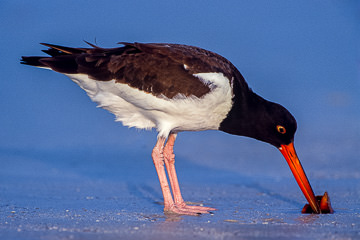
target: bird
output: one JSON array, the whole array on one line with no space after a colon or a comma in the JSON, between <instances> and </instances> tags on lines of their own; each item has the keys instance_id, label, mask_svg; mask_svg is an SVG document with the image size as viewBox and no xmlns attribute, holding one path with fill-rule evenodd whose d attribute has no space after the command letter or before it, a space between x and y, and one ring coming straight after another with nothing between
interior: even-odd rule
<instances>
[{"instance_id":1,"label":"bird","mask_svg":"<svg viewBox=\"0 0 360 240\"><path fill-rule=\"evenodd\" d=\"M270 144L279 149L286 160L301 190L315 213L320 213L320 209L312 188L294 148L294 138L297 127L297 122L290 112L281 105L264 99L253 91L237 68L228 60L217 53L193 46L169 43L159 43L119 42L120 46L113 48L103 48L85 41L90 46L84 47L68 47L52 44L40 43L48 48L42 51L49 56L24 56L20 59L22 64L48 69L64 74L81 87L94 102L115 115L116 120L125 126L149 130L154 128L158 132L156 143L151 154L159 180L164 202L164 212L183 215L195 215L210 213L218 209L204 206L190 205L183 200L175 168L174 144L179 133L186 131L218 130L229 134L248 137Z\"/></svg>"}]
</instances>

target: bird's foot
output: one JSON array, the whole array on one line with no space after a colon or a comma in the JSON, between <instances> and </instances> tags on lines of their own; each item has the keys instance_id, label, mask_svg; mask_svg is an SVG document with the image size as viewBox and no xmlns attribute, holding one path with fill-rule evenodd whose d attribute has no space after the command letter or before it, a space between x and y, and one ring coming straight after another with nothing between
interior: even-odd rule
<instances>
[{"instance_id":1,"label":"bird's foot","mask_svg":"<svg viewBox=\"0 0 360 240\"><path fill-rule=\"evenodd\" d=\"M209 207L200 206L196 206L188 205L184 202L182 203L173 205L164 209L165 213L170 213L175 214L186 215L197 216L201 214L206 214L211 213L217 209Z\"/></svg>"}]
</instances>

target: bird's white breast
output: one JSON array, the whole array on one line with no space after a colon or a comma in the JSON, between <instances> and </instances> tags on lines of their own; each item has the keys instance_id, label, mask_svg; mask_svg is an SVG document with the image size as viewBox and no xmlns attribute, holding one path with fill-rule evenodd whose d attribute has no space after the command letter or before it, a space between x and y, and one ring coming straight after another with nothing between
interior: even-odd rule
<instances>
[{"instance_id":1,"label":"bird's white breast","mask_svg":"<svg viewBox=\"0 0 360 240\"><path fill-rule=\"evenodd\" d=\"M98 81L91 79L86 74L65 74L86 91L90 98L97 103L99 107L106 109L115 115L117 121L121 121L125 126L146 129L156 128L160 136L167 137L170 131L195 131L217 129L230 110L232 105L232 88L227 78L221 73L199 73L194 75L209 86L211 91L202 97L198 98L193 96L187 97L180 94L171 99L161 96L155 96L149 93L133 88L126 84L116 83L115 80L107 81Z\"/></svg>"}]
</instances>

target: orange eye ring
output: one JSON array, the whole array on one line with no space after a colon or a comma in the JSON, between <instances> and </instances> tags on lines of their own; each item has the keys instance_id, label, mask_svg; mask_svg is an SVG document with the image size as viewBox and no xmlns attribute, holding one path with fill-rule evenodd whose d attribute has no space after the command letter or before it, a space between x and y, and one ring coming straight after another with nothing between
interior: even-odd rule
<instances>
[{"instance_id":1,"label":"orange eye ring","mask_svg":"<svg viewBox=\"0 0 360 240\"><path fill-rule=\"evenodd\" d=\"M281 126L282 125L277 125L276 128L279 133L284 134L286 133L286 131L285 127Z\"/></svg>"}]
</instances>

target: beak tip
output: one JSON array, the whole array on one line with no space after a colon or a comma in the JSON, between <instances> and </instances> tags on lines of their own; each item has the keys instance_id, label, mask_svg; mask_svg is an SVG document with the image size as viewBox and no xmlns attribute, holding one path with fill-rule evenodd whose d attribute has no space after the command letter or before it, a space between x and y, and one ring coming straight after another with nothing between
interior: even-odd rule
<instances>
[{"instance_id":1,"label":"beak tip","mask_svg":"<svg viewBox=\"0 0 360 240\"><path fill-rule=\"evenodd\" d=\"M306 204L302 210L302 213L305 214L330 214L334 213L334 211L331 205L330 199L327 192L325 192L323 196L316 196L316 198L319 208L319 212L315 212L311 207L309 204Z\"/></svg>"}]
</instances>

